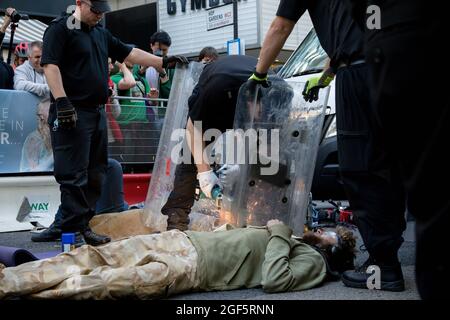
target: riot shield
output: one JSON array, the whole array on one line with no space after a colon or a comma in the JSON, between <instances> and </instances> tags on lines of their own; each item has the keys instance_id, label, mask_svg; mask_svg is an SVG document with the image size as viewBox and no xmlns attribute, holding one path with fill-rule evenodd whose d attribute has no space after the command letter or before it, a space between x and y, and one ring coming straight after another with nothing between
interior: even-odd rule
<instances>
[{"instance_id":1,"label":"riot shield","mask_svg":"<svg viewBox=\"0 0 450 320\"><path fill-rule=\"evenodd\" d=\"M296 235L303 235L308 202L328 97L329 89L321 90L319 100L312 103L305 103L302 94L304 83L273 79L272 86L268 89L242 87L240 93L235 115L234 132L226 138L224 162L230 163L233 172L223 191L222 207L218 214L218 224L228 222L239 226L252 225L263 226L271 219L279 219L291 227Z\"/></svg>"},{"instance_id":2,"label":"riot shield","mask_svg":"<svg viewBox=\"0 0 450 320\"><path fill-rule=\"evenodd\" d=\"M195 62L191 62L188 67L177 67L172 84L171 92L167 107L166 114L161 134L157 153L150 184L144 208L144 221L145 225L159 231L166 231L166 217L161 214L161 209L165 203L173 187L174 176L176 165L181 161L180 150L186 147L184 140L184 130L186 125L188 112L188 99L198 81L205 64Z\"/></svg>"}]
</instances>

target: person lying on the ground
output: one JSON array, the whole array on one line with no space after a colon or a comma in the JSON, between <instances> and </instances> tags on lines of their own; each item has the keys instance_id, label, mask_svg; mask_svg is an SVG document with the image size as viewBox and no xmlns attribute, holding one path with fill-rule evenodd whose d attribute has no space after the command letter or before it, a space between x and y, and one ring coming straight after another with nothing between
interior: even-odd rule
<instances>
[{"instance_id":1,"label":"person lying on the ground","mask_svg":"<svg viewBox=\"0 0 450 320\"><path fill-rule=\"evenodd\" d=\"M32 298L109 299L130 297L144 299L165 297L182 292L227 290L260 287L268 293L304 290L318 286L330 277L353 267L355 239L351 231L343 227L336 228L336 232L319 230L315 232L307 232L302 239L291 237L293 231L279 220L270 220L265 227L234 228L227 224L213 232L201 232L172 230L161 233L137 236L95 247L87 245L49 259L30 262L18 266L0 270L0 299L18 296L28 296Z\"/></svg>"}]
</instances>

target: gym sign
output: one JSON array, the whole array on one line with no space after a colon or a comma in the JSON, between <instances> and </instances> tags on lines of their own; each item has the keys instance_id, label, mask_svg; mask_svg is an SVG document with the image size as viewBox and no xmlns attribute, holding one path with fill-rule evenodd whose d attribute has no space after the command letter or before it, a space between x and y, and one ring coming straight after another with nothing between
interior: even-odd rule
<instances>
[{"instance_id":1,"label":"gym sign","mask_svg":"<svg viewBox=\"0 0 450 320\"><path fill-rule=\"evenodd\" d=\"M190 0L190 9L193 11L214 8L219 6L233 3L233 0ZM188 0L167 0L167 11L169 15L174 15L177 13L178 5L181 9L181 12L186 12L186 9ZM243 2L248 0L242 0ZM238 2L242 1L238 0ZM207 5L208 2L208 7Z\"/></svg>"}]
</instances>

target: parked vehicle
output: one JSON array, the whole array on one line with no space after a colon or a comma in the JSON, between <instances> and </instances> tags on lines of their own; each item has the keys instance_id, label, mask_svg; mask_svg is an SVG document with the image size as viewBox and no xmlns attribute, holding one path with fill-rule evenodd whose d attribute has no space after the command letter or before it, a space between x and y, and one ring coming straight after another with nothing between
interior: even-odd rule
<instances>
[{"instance_id":1,"label":"parked vehicle","mask_svg":"<svg viewBox=\"0 0 450 320\"><path fill-rule=\"evenodd\" d=\"M335 199L344 200L346 197L339 174L339 166L337 148L337 139L335 99L335 91L334 82L332 82L327 111L323 128L312 186L313 200L322 200ZM321 45L313 28L308 35L291 56L283 67L279 70L278 74L283 78L305 83L310 78L321 74L326 64L328 57Z\"/></svg>"}]
</instances>

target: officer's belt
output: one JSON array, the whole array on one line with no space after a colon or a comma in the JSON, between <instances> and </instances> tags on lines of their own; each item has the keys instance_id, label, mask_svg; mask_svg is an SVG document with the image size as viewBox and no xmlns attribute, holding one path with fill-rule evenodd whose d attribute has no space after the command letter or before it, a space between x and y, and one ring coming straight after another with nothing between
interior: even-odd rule
<instances>
[{"instance_id":1,"label":"officer's belt","mask_svg":"<svg viewBox=\"0 0 450 320\"><path fill-rule=\"evenodd\" d=\"M355 61L354 61L350 63L342 62L338 65L338 69L350 66L353 66L363 64L366 62L364 59L360 59Z\"/></svg>"}]
</instances>

